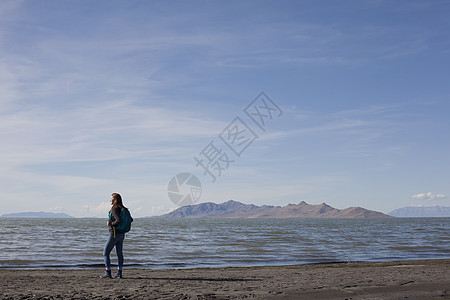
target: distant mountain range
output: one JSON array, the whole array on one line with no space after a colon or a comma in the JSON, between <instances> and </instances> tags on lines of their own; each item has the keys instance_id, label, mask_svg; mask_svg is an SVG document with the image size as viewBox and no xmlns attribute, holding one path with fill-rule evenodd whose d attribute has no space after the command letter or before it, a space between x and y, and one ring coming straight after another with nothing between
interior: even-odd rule
<instances>
[{"instance_id":1,"label":"distant mountain range","mask_svg":"<svg viewBox=\"0 0 450 300\"><path fill-rule=\"evenodd\" d=\"M397 217L450 217L450 207L441 206L437 205L438 206L412 206L396 209L389 213L389 215Z\"/></svg>"},{"instance_id":2,"label":"distant mountain range","mask_svg":"<svg viewBox=\"0 0 450 300\"><path fill-rule=\"evenodd\" d=\"M73 217L64 213L41 212L40 212L21 212L17 213L2 214L0 217L7 218L73 218Z\"/></svg>"},{"instance_id":3,"label":"distant mountain range","mask_svg":"<svg viewBox=\"0 0 450 300\"><path fill-rule=\"evenodd\" d=\"M267 206L269 205L258 206L251 204L245 204L231 200L224 203L218 204L210 202L193 205L183 206L167 214L160 216L162 218L390 218L391 216L378 212L358 207L350 207L342 210L334 208L324 203L317 205L310 205L303 201L298 204L289 204L286 206Z\"/></svg>"}]
</instances>

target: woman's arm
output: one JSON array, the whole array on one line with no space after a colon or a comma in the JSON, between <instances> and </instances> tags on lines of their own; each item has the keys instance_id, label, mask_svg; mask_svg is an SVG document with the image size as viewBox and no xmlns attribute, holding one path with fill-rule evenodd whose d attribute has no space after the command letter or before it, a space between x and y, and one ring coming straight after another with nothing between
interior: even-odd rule
<instances>
[{"instance_id":1,"label":"woman's arm","mask_svg":"<svg viewBox=\"0 0 450 300\"><path fill-rule=\"evenodd\" d=\"M111 212L111 220L110 225L114 227L117 227L119 225L120 221L120 217L121 209L119 208L113 208Z\"/></svg>"}]
</instances>

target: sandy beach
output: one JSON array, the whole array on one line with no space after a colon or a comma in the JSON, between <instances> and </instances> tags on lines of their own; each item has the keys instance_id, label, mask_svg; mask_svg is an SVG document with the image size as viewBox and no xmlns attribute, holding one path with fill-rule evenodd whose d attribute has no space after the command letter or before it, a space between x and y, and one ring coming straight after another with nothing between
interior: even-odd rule
<instances>
[{"instance_id":1,"label":"sandy beach","mask_svg":"<svg viewBox=\"0 0 450 300\"><path fill-rule=\"evenodd\" d=\"M260 267L216 268L156 270L146 269L132 269L124 270L124 279L102 279L98 276L103 274L103 270L0 270L0 299L241 299L245 298L266 299L431 299L450 299L450 259L440 260L407 261L395 262L323 264L292 266Z\"/></svg>"}]
</instances>

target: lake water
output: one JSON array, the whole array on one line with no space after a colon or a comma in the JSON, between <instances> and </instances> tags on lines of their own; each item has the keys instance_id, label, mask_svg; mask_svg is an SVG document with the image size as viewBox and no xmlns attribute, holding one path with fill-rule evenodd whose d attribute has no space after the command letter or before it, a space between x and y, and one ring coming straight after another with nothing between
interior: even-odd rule
<instances>
[{"instance_id":1,"label":"lake water","mask_svg":"<svg viewBox=\"0 0 450 300\"><path fill-rule=\"evenodd\" d=\"M281 265L357 261L381 261L450 258L450 218L336 219L168 219L136 218L131 232L127 234L124 245L125 267L134 268L176 268ZM0 268L103 268L102 251L108 235L105 219L18 219L0 218ZM111 255L113 264L117 262L114 249Z\"/></svg>"}]
</instances>

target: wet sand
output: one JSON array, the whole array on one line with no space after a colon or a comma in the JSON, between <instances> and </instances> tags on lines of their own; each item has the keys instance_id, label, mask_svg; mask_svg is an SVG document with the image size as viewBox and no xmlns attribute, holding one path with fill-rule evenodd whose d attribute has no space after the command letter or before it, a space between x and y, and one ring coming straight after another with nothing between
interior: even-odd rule
<instances>
[{"instance_id":1,"label":"wet sand","mask_svg":"<svg viewBox=\"0 0 450 300\"><path fill-rule=\"evenodd\" d=\"M152 270L124 269L124 279L103 279L98 276L104 274L104 270L0 270L0 299L241 299L245 298L268 299L450 299L450 259L436 260L366 263L349 263L264 267L214 268L167 270Z\"/></svg>"}]
</instances>

